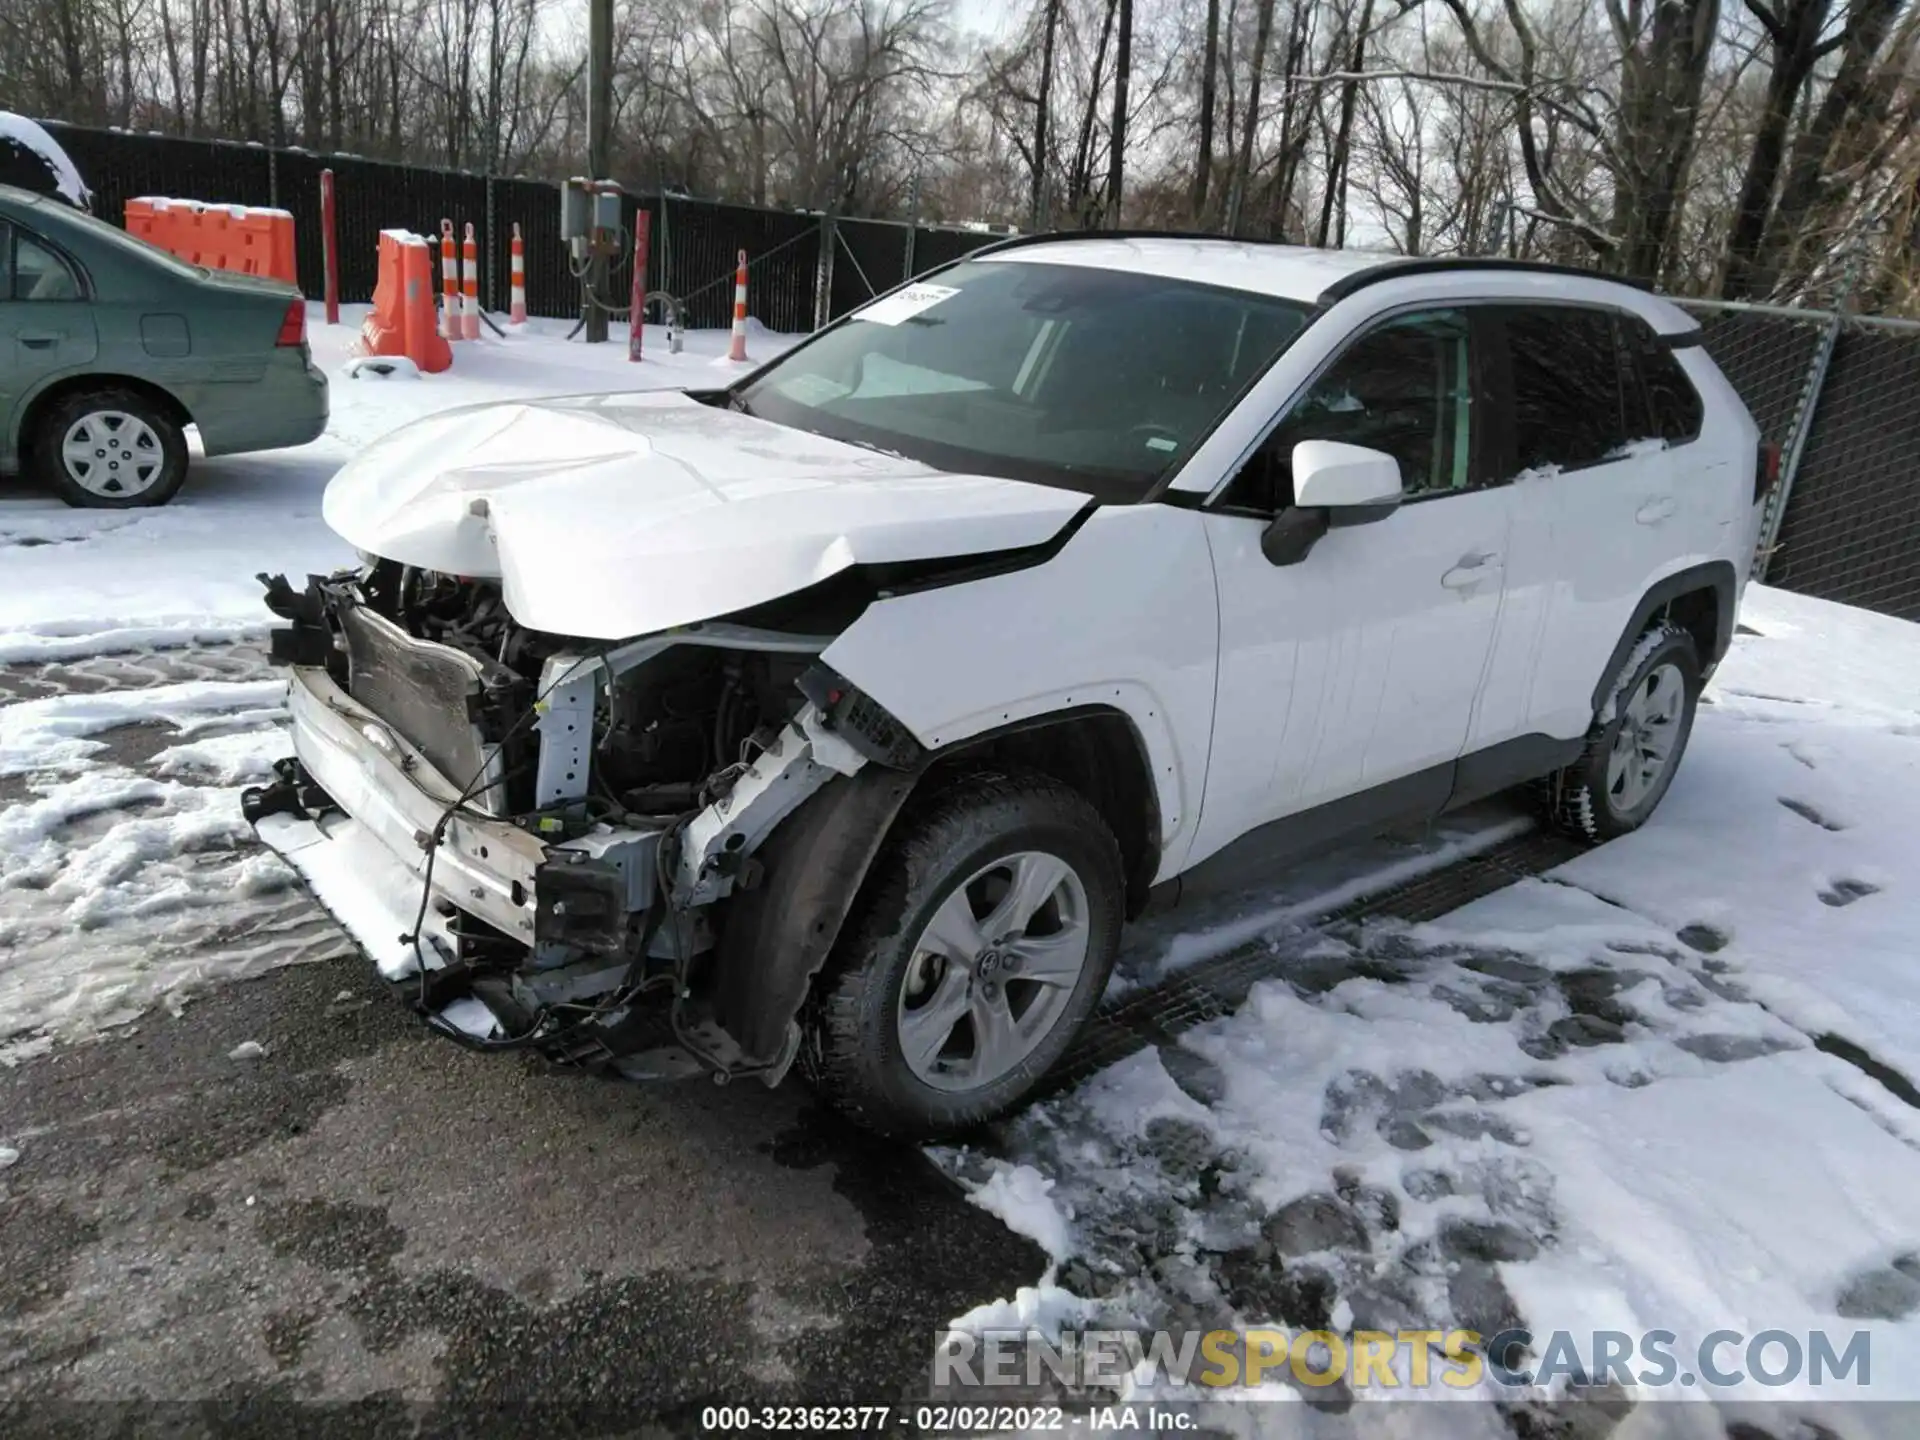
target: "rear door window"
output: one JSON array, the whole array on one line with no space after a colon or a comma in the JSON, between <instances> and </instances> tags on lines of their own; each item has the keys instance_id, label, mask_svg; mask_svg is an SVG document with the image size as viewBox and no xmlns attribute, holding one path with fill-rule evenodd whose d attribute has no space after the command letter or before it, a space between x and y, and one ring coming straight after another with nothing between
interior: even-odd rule
<instances>
[{"instance_id":1,"label":"rear door window","mask_svg":"<svg viewBox=\"0 0 1920 1440\"><path fill-rule=\"evenodd\" d=\"M1573 470L1619 458L1637 436L1628 412L1626 378L1616 343L1613 313L1602 309L1568 306L1509 308L1503 315L1508 351L1515 468L1519 473Z\"/></svg>"}]
</instances>

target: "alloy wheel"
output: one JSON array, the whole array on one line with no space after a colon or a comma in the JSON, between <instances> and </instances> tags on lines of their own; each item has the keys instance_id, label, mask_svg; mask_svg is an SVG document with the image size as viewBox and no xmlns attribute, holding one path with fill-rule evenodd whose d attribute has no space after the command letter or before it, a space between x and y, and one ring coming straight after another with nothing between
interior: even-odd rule
<instances>
[{"instance_id":1,"label":"alloy wheel","mask_svg":"<svg viewBox=\"0 0 1920 1440\"><path fill-rule=\"evenodd\" d=\"M903 1058L916 1078L938 1090L963 1091L988 1086L1013 1070L1040 1046L1066 1009L1088 961L1091 937L1090 909L1085 884L1068 862L1043 851L1022 851L984 865L951 891L926 924L909 961L897 1006L896 1025Z\"/></svg>"}]
</instances>

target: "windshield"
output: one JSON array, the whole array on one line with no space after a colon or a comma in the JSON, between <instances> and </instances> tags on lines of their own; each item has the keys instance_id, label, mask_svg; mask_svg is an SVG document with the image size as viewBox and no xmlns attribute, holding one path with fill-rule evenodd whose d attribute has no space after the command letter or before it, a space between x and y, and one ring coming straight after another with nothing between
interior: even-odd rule
<instances>
[{"instance_id":1,"label":"windshield","mask_svg":"<svg viewBox=\"0 0 1920 1440\"><path fill-rule=\"evenodd\" d=\"M1297 302L1154 276L1068 265L984 260L961 264L894 293L793 352L740 391L734 403L777 423L907 456L942 470L976 472L1082 490L1112 501L1137 501L1198 446L1249 386L1303 329L1310 312Z\"/></svg>"}]
</instances>

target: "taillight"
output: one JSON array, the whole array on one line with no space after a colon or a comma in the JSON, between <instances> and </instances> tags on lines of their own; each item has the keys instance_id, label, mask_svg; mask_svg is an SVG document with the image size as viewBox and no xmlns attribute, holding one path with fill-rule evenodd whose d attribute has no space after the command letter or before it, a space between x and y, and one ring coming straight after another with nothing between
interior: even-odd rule
<instances>
[{"instance_id":1,"label":"taillight","mask_svg":"<svg viewBox=\"0 0 1920 1440\"><path fill-rule=\"evenodd\" d=\"M1772 442L1761 442L1757 459L1754 498L1756 502L1769 494L1780 479L1782 453L1780 445Z\"/></svg>"},{"instance_id":2,"label":"taillight","mask_svg":"<svg viewBox=\"0 0 1920 1440\"><path fill-rule=\"evenodd\" d=\"M305 343L306 313L304 300L297 300L290 303L282 321L275 344L279 347L295 347Z\"/></svg>"}]
</instances>

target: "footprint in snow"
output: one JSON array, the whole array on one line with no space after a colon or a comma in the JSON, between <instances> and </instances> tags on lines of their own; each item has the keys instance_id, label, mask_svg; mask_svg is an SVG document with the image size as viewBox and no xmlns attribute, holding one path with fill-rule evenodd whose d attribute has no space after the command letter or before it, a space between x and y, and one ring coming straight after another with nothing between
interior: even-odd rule
<instances>
[{"instance_id":1,"label":"footprint in snow","mask_svg":"<svg viewBox=\"0 0 1920 1440\"><path fill-rule=\"evenodd\" d=\"M1861 898L1878 892L1880 887L1858 879L1844 878L1833 882L1828 889L1819 892L1819 898L1823 904L1833 908L1844 907Z\"/></svg>"},{"instance_id":2,"label":"footprint in snow","mask_svg":"<svg viewBox=\"0 0 1920 1440\"><path fill-rule=\"evenodd\" d=\"M1813 805L1804 801L1784 796L1777 799L1780 805L1801 818L1829 832L1841 832L1848 828L1845 824L1832 820Z\"/></svg>"},{"instance_id":3,"label":"footprint in snow","mask_svg":"<svg viewBox=\"0 0 1920 1440\"><path fill-rule=\"evenodd\" d=\"M1684 944L1698 953L1709 955L1714 954L1725 948L1731 941L1731 934L1715 926L1697 921L1682 927L1676 932L1677 938Z\"/></svg>"}]
</instances>

